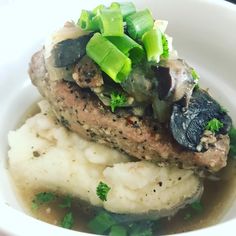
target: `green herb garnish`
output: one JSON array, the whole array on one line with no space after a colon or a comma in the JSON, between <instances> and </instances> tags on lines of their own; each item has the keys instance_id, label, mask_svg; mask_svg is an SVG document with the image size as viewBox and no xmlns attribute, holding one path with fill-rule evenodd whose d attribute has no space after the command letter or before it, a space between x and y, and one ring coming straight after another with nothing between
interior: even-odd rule
<instances>
[{"instance_id":1,"label":"green herb garnish","mask_svg":"<svg viewBox=\"0 0 236 236\"><path fill-rule=\"evenodd\" d=\"M151 29L143 34L142 39L143 44L146 51L148 61L158 62L160 61L160 57L163 53L162 32L158 29Z\"/></svg>"},{"instance_id":2,"label":"green herb garnish","mask_svg":"<svg viewBox=\"0 0 236 236\"><path fill-rule=\"evenodd\" d=\"M63 200L62 204L59 205L60 208L71 208L72 203L72 199L73 200L71 196L67 195L69 196L66 196Z\"/></svg>"},{"instance_id":3,"label":"green herb garnish","mask_svg":"<svg viewBox=\"0 0 236 236\"><path fill-rule=\"evenodd\" d=\"M39 206L40 205L54 201L56 199L56 195L54 193L50 192L42 192L37 194L36 193L35 197L32 202L32 209L37 209Z\"/></svg>"},{"instance_id":4,"label":"green herb garnish","mask_svg":"<svg viewBox=\"0 0 236 236\"><path fill-rule=\"evenodd\" d=\"M168 59L169 55L169 48L168 41L165 35L163 34L162 33L162 38L163 52L161 56L165 59Z\"/></svg>"},{"instance_id":5,"label":"green herb garnish","mask_svg":"<svg viewBox=\"0 0 236 236\"><path fill-rule=\"evenodd\" d=\"M131 65L132 63L130 59L125 55L112 43L105 37L103 36L99 33L95 33L86 46L86 51L87 55L99 65L102 71L103 71L112 79L117 83L119 83L123 82L127 78L131 71Z\"/></svg>"},{"instance_id":6,"label":"green herb garnish","mask_svg":"<svg viewBox=\"0 0 236 236\"><path fill-rule=\"evenodd\" d=\"M111 95L110 105L111 107L112 112L114 112L117 107L121 107L122 106L126 103L127 99L123 94L114 93L114 91Z\"/></svg>"},{"instance_id":7,"label":"green herb garnish","mask_svg":"<svg viewBox=\"0 0 236 236\"><path fill-rule=\"evenodd\" d=\"M68 229L71 229L73 227L74 223L74 219L72 213L70 212L71 213L67 213L62 220L61 225L61 227Z\"/></svg>"},{"instance_id":8,"label":"green herb garnish","mask_svg":"<svg viewBox=\"0 0 236 236\"><path fill-rule=\"evenodd\" d=\"M194 202L190 205L192 209L199 213L201 213L203 211L203 207L202 203L198 200Z\"/></svg>"},{"instance_id":9,"label":"green herb garnish","mask_svg":"<svg viewBox=\"0 0 236 236\"><path fill-rule=\"evenodd\" d=\"M232 157L236 159L236 130L235 128L231 128L229 132L230 142L230 150L229 154L231 158Z\"/></svg>"},{"instance_id":10,"label":"green herb garnish","mask_svg":"<svg viewBox=\"0 0 236 236\"><path fill-rule=\"evenodd\" d=\"M114 225L118 224L117 223L112 217L111 215L104 211L101 211L96 217L89 222L88 226L90 230L94 233L98 234L102 234L104 233Z\"/></svg>"},{"instance_id":11,"label":"green herb garnish","mask_svg":"<svg viewBox=\"0 0 236 236\"><path fill-rule=\"evenodd\" d=\"M99 198L103 201L107 201L107 195L111 188L110 188L106 183L100 182L96 189L96 193Z\"/></svg>"},{"instance_id":12,"label":"green herb garnish","mask_svg":"<svg viewBox=\"0 0 236 236\"><path fill-rule=\"evenodd\" d=\"M210 131L214 133L219 131L224 125L222 122L215 118L214 118L208 122L205 129Z\"/></svg>"},{"instance_id":13,"label":"green herb garnish","mask_svg":"<svg viewBox=\"0 0 236 236\"><path fill-rule=\"evenodd\" d=\"M119 225L115 225L113 226L112 226L110 231L109 236L126 236L127 234L127 229L124 227Z\"/></svg>"}]
</instances>

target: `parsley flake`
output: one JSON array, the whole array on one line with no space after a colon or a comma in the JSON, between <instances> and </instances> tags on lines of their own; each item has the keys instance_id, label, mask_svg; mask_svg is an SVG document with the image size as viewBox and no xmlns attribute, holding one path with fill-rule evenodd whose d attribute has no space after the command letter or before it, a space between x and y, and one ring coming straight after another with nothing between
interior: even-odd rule
<instances>
[{"instance_id":1,"label":"parsley flake","mask_svg":"<svg viewBox=\"0 0 236 236\"><path fill-rule=\"evenodd\" d=\"M106 184L102 182L100 182L96 189L96 193L99 198L103 201L107 201L107 195L111 188Z\"/></svg>"},{"instance_id":2,"label":"parsley flake","mask_svg":"<svg viewBox=\"0 0 236 236\"><path fill-rule=\"evenodd\" d=\"M69 196L66 196L63 200L63 202L58 206L61 208L71 208L72 202L72 197L68 195Z\"/></svg>"},{"instance_id":3,"label":"parsley flake","mask_svg":"<svg viewBox=\"0 0 236 236\"><path fill-rule=\"evenodd\" d=\"M112 112L114 112L116 108L122 106L126 103L127 99L123 94L119 94L114 92L112 94L111 92L111 97L110 104Z\"/></svg>"},{"instance_id":4,"label":"parsley flake","mask_svg":"<svg viewBox=\"0 0 236 236\"><path fill-rule=\"evenodd\" d=\"M162 56L164 59L168 59L169 55L169 48L168 41L165 35L163 33L162 38L163 51Z\"/></svg>"},{"instance_id":5,"label":"parsley flake","mask_svg":"<svg viewBox=\"0 0 236 236\"><path fill-rule=\"evenodd\" d=\"M68 229L71 229L73 227L74 223L74 219L72 213L70 212L71 213L67 213L62 220L61 225L61 227Z\"/></svg>"},{"instance_id":6,"label":"parsley flake","mask_svg":"<svg viewBox=\"0 0 236 236\"><path fill-rule=\"evenodd\" d=\"M55 200L56 199L56 195L54 193L50 192L42 192L37 194L36 193L35 197L32 202L32 209L36 210L37 208L38 210L39 205L43 205L42 204L51 202Z\"/></svg>"},{"instance_id":7,"label":"parsley flake","mask_svg":"<svg viewBox=\"0 0 236 236\"><path fill-rule=\"evenodd\" d=\"M196 201L191 204L191 208L197 212L200 213L203 211L203 207L202 203L198 200Z\"/></svg>"},{"instance_id":8,"label":"parsley flake","mask_svg":"<svg viewBox=\"0 0 236 236\"><path fill-rule=\"evenodd\" d=\"M224 125L222 122L215 118L214 118L208 122L205 128L207 129L205 130L208 130L214 133L219 131Z\"/></svg>"}]
</instances>

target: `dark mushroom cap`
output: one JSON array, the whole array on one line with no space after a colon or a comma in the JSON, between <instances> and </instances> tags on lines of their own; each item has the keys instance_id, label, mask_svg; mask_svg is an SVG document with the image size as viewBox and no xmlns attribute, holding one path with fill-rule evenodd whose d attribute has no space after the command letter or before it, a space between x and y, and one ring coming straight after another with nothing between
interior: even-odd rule
<instances>
[{"instance_id":1,"label":"dark mushroom cap","mask_svg":"<svg viewBox=\"0 0 236 236\"><path fill-rule=\"evenodd\" d=\"M204 91L199 89L199 90L194 91L187 110L185 111L180 103L174 104L172 113L171 117L170 126L172 134L175 140L181 145L193 151L197 151L197 147L203 134L207 124L211 119L215 118L223 123L223 127L215 134L226 134L232 126L232 121L230 117L223 111L221 107L208 93Z\"/></svg>"}]
</instances>

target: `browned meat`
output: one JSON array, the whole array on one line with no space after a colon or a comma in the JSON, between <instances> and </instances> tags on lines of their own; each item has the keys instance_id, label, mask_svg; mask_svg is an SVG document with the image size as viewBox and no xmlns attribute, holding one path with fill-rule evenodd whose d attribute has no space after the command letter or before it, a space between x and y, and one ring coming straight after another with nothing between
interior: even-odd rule
<instances>
[{"instance_id":1,"label":"browned meat","mask_svg":"<svg viewBox=\"0 0 236 236\"><path fill-rule=\"evenodd\" d=\"M51 81L46 71L44 62L43 51L39 51L33 56L30 66L29 73L33 83L39 90L42 95L49 101L59 120L66 126L73 131L88 139L119 149L136 158L150 160L157 162L180 164L185 168L196 168L207 169L210 171L217 171L226 165L228 150L229 152L229 137L226 135L219 136L214 147L210 147L207 151L203 153L187 151L174 141L167 129L153 122L149 117L139 118L129 114L123 108L116 114L112 113L109 109L103 106L96 96L82 89L74 83L62 81Z\"/></svg>"},{"instance_id":2,"label":"browned meat","mask_svg":"<svg viewBox=\"0 0 236 236\"><path fill-rule=\"evenodd\" d=\"M73 78L76 82L81 88L93 88L100 87L102 84L103 86L103 80L101 71L98 67L88 56L84 56L75 66L73 76Z\"/></svg>"}]
</instances>

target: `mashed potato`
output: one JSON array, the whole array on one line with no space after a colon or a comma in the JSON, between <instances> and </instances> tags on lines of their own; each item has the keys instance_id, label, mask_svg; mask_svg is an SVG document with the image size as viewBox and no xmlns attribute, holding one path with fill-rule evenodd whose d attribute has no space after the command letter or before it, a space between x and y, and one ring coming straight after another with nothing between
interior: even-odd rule
<instances>
[{"instance_id":1,"label":"mashed potato","mask_svg":"<svg viewBox=\"0 0 236 236\"><path fill-rule=\"evenodd\" d=\"M30 188L39 188L54 191L60 194L69 194L73 196L89 202L93 205L103 207L109 211L118 213L141 214L151 211L164 211L176 208L197 199L201 193L201 184L199 178L195 176L191 170L183 170L176 167L159 167L152 163L145 161L132 162L129 157L117 151L96 143L84 140L76 134L69 131L58 123L50 110L49 104L44 100L39 103L42 112L27 120L24 125L15 131L10 131L8 137L10 149L9 152L9 168L12 175L17 182L21 182L21 185ZM96 194L96 189L100 181L105 183L112 189L108 192L107 201L101 201Z\"/></svg>"}]
</instances>

